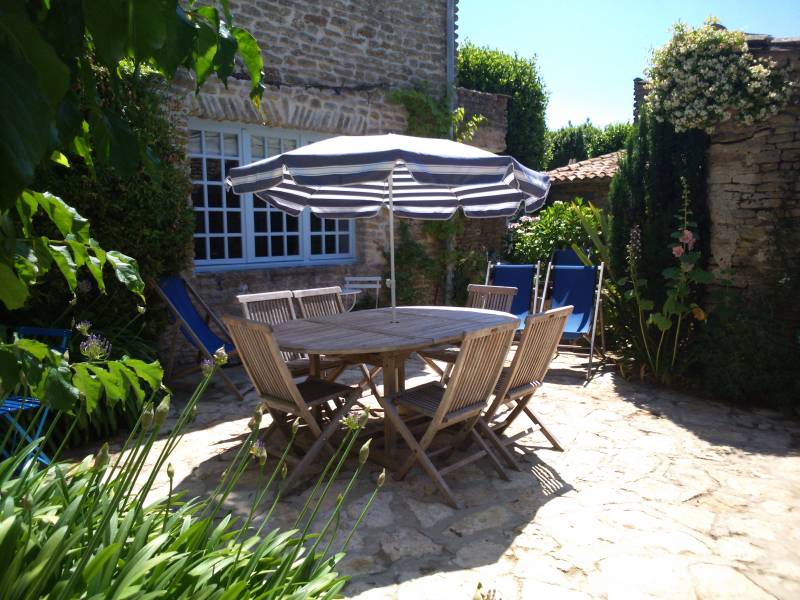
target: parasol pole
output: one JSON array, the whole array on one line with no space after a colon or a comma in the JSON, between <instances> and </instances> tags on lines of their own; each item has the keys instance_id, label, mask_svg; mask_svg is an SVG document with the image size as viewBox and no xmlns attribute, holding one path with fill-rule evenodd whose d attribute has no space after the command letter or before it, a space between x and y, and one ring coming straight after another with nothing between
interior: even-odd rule
<instances>
[{"instance_id":1,"label":"parasol pole","mask_svg":"<svg viewBox=\"0 0 800 600\"><path fill-rule=\"evenodd\" d=\"M395 253L394 230L393 190L393 168L388 177L389 209L390 214L389 219L389 234L390 256L390 281L391 303L392 309L391 322L396 324L396 293L395 270Z\"/></svg>"}]
</instances>

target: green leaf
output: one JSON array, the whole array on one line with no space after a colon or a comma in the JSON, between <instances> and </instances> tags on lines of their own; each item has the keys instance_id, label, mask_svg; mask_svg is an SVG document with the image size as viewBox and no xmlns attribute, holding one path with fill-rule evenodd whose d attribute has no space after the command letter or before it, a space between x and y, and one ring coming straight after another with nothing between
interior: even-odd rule
<instances>
[{"instance_id":1,"label":"green leaf","mask_svg":"<svg viewBox=\"0 0 800 600\"><path fill-rule=\"evenodd\" d=\"M673 324L672 320L668 317L661 313L652 313L649 318L647 322L656 326L661 332L665 332L671 328Z\"/></svg>"},{"instance_id":2,"label":"green leaf","mask_svg":"<svg viewBox=\"0 0 800 600\"><path fill-rule=\"evenodd\" d=\"M68 158L64 154L57 150L55 150L51 153L50 160L55 163L63 166L69 168L70 164Z\"/></svg>"},{"instance_id":3,"label":"green leaf","mask_svg":"<svg viewBox=\"0 0 800 600\"><path fill-rule=\"evenodd\" d=\"M102 395L103 390L103 386L96 376L91 373L87 364L83 363L78 363L72 366L75 372L73 379L73 383L83 395L85 399L86 412L89 414L93 413Z\"/></svg>"},{"instance_id":4,"label":"green leaf","mask_svg":"<svg viewBox=\"0 0 800 600\"><path fill-rule=\"evenodd\" d=\"M155 390L159 388L163 379L163 370L158 361L147 363L139 359L125 358L120 361L134 371L139 378L147 382L151 389Z\"/></svg>"},{"instance_id":5,"label":"green leaf","mask_svg":"<svg viewBox=\"0 0 800 600\"><path fill-rule=\"evenodd\" d=\"M106 291L103 274L103 269L106 262L106 253L93 238L88 241L88 245L92 250L95 256L89 256L86 264L89 270L96 282L102 294Z\"/></svg>"},{"instance_id":6,"label":"green leaf","mask_svg":"<svg viewBox=\"0 0 800 600\"><path fill-rule=\"evenodd\" d=\"M214 58L218 50L216 29L212 29L204 20L197 23L197 34L195 40L195 48L193 53L194 67L197 79L197 88L198 90L213 71Z\"/></svg>"},{"instance_id":7,"label":"green leaf","mask_svg":"<svg viewBox=\"0 0 800 600\"><path fill-rule=\"evenodd\" d=\"M0 299L7 309L12 310L21 308L25 303L29 294L27 284L17 276L15 270L5 263L0 262L0 292Z\"/></svg>"},{"instance_id":8,"label":"green leaf","mask_svg":"<svg viewBox=\"0 0 800 600\"><path fill-rule=\"evenodd\" d=\"M80 215L73 207L69 205L60 198L48 192L43 193L26 191L25 194L34 194L38 204L47 214L50 219L65 238L71 234L79 241L88 241L89 237L89 221Z\"/></svg>"},{"instance_id":9,"label":"green leaf","mask_svg":"<svg viewBox=\"0 0 800 600\"><path fill-rule=\"evenodd\" d=\"M689 279L696 283L701 284L710 284L714 282L714 275L710 272L706 271L702 269L695 269L688 273Z\"/></svg>"},{"instance_id":10,"label":"green leaf","mask_svg":"<svg viewBox=\"0 0 800 600\"><path fill-rule=\"evenodd\" d=\"M136 260L126 255L116 251L110 251L106 253L106 257L113 268L117 279L125 285L129 290L143 298L144 284L140 276Z\"/></svg>"},{"instance_id":11,"label":"green leaf","mask_svg":"<svg viewBox=\"0 0 800 600\"><path fill-rule=\"evenodd\" d=\"M164 19L166 28L166 39L164 45L154 53L156 65L165 77L171 78L179 67L185 62L192 52L194 42L195 26L187 17L186 13L180 5L176 5L172 15L166 15Z\"/></svg>"},{"instance_id":12,"label":"green leaf","mask_svg":"<svg viewBox=\"0 0 800 600\"><path fill-rule=\"evenodd\" d=\"M13 392L19 382L20 366L15 355L10 349L4 348L0 348L0 398Z\"/></svg>"},{"instance_id":13,"label":"green leaf","mask_svg":"<svg viewBox=\"0 0 800 600\"><path fill-rule=\"evenodd\" d=\"M70 291L74 291L77 285L76 266L68 247L63 245L50 244L48 247L51 256L64 277L69 287Z\"/></svg>"},{"instance_id":14,"label":"green leaf","mask_svg":"<svg viewBox=\"0 0 800 600\"><path fill-rule=\"evenodd\" d=\"M80 398L80 392L71 382L72 372L67 365L61 365L57 367L49 369L46 377L44 389L45 395L41 400L47 405L53 408L70 412L74 409Z\"/></svg>"},{"instance_id":15,"label":"green leaf","mask_svg":"<svg viewBox=\"0 0 800 600\"><path fill-rule=\"evenodd\" d=\"M643 298L639 300L639 302L640 310L647 311L653 310L654 306L654 301L649 299L646 299Z\"/></svg>"},{"instance_id":16,"label":"green leaf","mask_svg":"<svg viewBox=\"0 0 800 600\"><path fill-rule=\"evenodd\" d=\"M124 382L125 388L133 392L140 403L144 400L144 392L134 371L130 370L121 361L111 361L107 363L109 371L116 374L119 379Z\"/></svg>"},{"instance_id":17,"label":"green leaf","mask_svg":"<svg viewBox=\"0 0 800 600\"><path fill-rule=\"evenodd\" d=\"M237 43L224 21L220 21L218 29L218 40L217 44L218 48L214 58L214 69L218 77L225 83L228 77L232 74L237 47Z\"/></svg>"},{"instance_id":18,"label":"green leaf","mask_svg":"<svg viewBox=\"0 0 800 600\"><path fill-rule=\"evenodd\" d=\"M87 30L91 37L97 57L108 67L115 69L125 53L128 40L128 18L129 2L120 0L82 0L84 21Z\"/></svg>"},{"instance_id":19,"label":"green leaf","mask_svg":"<svg viewBox=\"0 0 800 600\"><path fill-rule=\"evenodd\" d=\"M129 4L128 38L129 48L128 53L137 62L141 62L150 58L154 52L163 47L167 39L167 29L164 9L170 6L170 3L165 3L160 0L137 0Z\"/></svg>"},{"instance_id":20,"label":"green leaf","mask_svg":"<svg viewBox=\"0 0 800 600\"><path fill-rule=\"evenodd\" d=\"M14 346L33 356L38 361L42 362L50 355L50 347L46 344L37 340L29 338L19 338L14 342Z\"/></svg>"},{"instance_id":21,"label":"green leaf","mask_svg":"<svg viewBox=\"0 0 800 600\"><path fill-rule=\"evenodd\" d=\"M126 382L120 378L120 374L105 370L102 366L89 364L88 367L103 385L107 399L112 405L126 397Z\"/></svg>"},{"instance_id":22,"label":"green leaf","mask_svg":"<svg viewBox=\"0 0 800 600\"><path fill-rule=\"evenodd\" d=\"M18 198L16 202L17 211L21 222L23 235L26 237L31 237L31 228L33 216L38 212L38 201L35 194L28 192L23 192Z\"/></svg>"},{"instance_id":23,"label":"green leaf","mask_svg":"<svg viewBox=\"0 0 800 600\"><path fill-rule=\"evenodd\" d=\"M80 267L88 263L88 252L86 244L77 241L73 239L66 239L67 243L73 255L76 266Z\"/></svg>"}]
</instances>

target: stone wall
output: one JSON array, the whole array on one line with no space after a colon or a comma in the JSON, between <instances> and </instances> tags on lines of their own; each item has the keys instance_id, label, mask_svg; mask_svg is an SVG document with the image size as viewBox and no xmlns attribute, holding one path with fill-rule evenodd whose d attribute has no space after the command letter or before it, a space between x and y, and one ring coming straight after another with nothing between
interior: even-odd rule
<instances>
[{"instance_id":1,"label":"stone wall","mask_svg":"<svg viewBox=\"0 0 800 600\"><path fill-rule=\"evenodd\" d=\"M596 178L592 179L567 181L553 181L548 196L547 204L557 201L570 202L577 197L581 198L586 202L590 202L594 205L604 209L608 209L608 197L611 178Z\"/></svg>"},{"instance_id":2,"label":"stone wall","mask_svg":"<svg viewBox=\"0 0 800 600\"><path fill-rule=\"evenodd\" d=\"M711 225L710 237L712 270L719 274L725 273L737 288L757 290L772 286L785 277L798 277L800 230L800 101L796 98L792 105L777 115L763 122L750 126L728 123L721 125L712 136L708 157L708 196ZM788 61L792 64L795 78L800 84L800 40L784 42L777 40L762 45L750 43L755 55L769 55L779 62Z\"/></svg>"},{"instance_id":3,"label":"stone wall","mask_svg":"<svg viewBox=\"0 0 800 600\"><path fill-rule=\"evenodd\" d=\"M480 92L460 87L456 88L458 105L464 107L464 122L468 121L473 115L482 115L486 119L479 128L470 144L496 153L504 153L506 148L507 114L508 95L495 94Z\"/></svg>"}]
</instances>

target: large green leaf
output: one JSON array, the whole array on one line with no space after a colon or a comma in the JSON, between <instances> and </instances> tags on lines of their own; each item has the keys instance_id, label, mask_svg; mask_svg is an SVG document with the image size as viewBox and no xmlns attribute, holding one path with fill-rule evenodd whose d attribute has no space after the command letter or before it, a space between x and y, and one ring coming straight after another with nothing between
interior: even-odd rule
<instances>
[{"instance_id":1,"label":"large green leaf","mask_svg":"<svg viewBox=\"0 0 800 600\"><path fill-rule=\"evenodd\" d=\"M0 299L7 309L12 310L21 308L24 304L28 297L28 285L18 277L14 269L10 266L0 261Z\"/></svg>"},{"instance_id":2,"label":"large green leaf","mask_svg":"<svg viewBox=\"0 0 800 600\"><path fill-rule=\"evenodd\" d=\"M218 77L224 81L232 74L237 47L237 42L224 21L220 21L218 28L218 47L217 52L214 57L214 69Z\"/></svg>"},{"instance_id":3,"label":"large green leaf","mask_svg":"<svg viewBox=\"0 0 800 600\"><path fill-rule=\"evenodd\" d=\"M45 404L53 408L70 412L75 408L80 396L79 390L71 383L72 379L72 372L68 366L62 364L56 368L48 369L44 387L44 398L40 398Z\"/></svg>"},{"instance_id":4,"label":"large green leaf","mask_svg":"<svg viewBox=\"0 0 800 600\"><path fill-rule=\"evenodd\" d=\"M90 35L98 58L107 66L115 68L125 54L128 38L128 20L129 2L125 0L83 0L83 13L87 31Z\"/></svg>"},{"instance_id":5,"label":"large green leaf","mask_svg":"<svg viewBox=\"0 0 800 600\"><path fill-rule=\"evenodd\" d=\"M50 254L56 264L64 277L71 291L76 290L77 282L76 266L71 253L68 247L64 245L50 244L49 247Z\"/></svg>"},{"instance_id":6,"label":"large green leaf","mask_svg":"<svg viewBox=\"0 0 800 600\"><path fill-rule=\"evenodd\" d=\"M72 366L75 372L72 382L84 396L86 410L89 415L93 413L103 393L103 386L96 376L90 371L89 366L84 363L78 363Z\"/></svg>"},{"instance_id":7,"label":"large green leaf","mask_svg":"<svg viewBox=\"0 0 800 600\"><path fill-rule=\"evenodd\" d=\"M194 67L197 78L197 86L198 90L213 71L214 59L218 49L216 29L212 28L207 22L200 20L197 25L195 44L195 48L193 53Z\"/></svg>"},{"instance_id":8,"label":"large green leaf","mask_svg":"<svg viewBox=\"0 0 800 600\"><path fill-rule=\"evenodd\" d=\"M251 98L256 105L260 105L260 100L263 93L263 70L264 66L262 53L254 37L249 31L236 27L232 27L231 32L237 43L238 47L238 51L243 60L251 79Z\"/></svg>"},{"instance_id":9,"label":"large green leaf","mask_svg":"<svg viewBox=\"0 0 800 600\"><path fill-rule=\"evenodd\" d=\"M126 255L116 251L110 251L106 253L106 258L113 268L117 279L121 282L131 291L143 298L144 283L140 276L136 260Z\"/></svg>"},{"instance_id":10,"label":"large green leaf","mask_svg":"<svg viewBox=\"0 0 800 600\"><path fill-rule=\"evenodd\" d=\"M48 192L43 193L26 190L22 196L32 196L40 207L46 212L51 221L55 224L59 231L65 238L70 235L74 236L76 240L84 242L89 241L89 221L78 213L76 209L69 205L60 198Z\"/></svg>"},{"instance_id":11,"label":"large green leaf","mask_svg":"<svg viewBox=\"0 0 800 600\"><path fill-rule=\"evenodd\" d=\"M15 355L10 349L4 348L0 348L0 398L12 393L18 383L20 370L19 364Z\"/></svg>"},{"instance_id":12,"label":"large green leaf","mask_svg":"<svg viewBox=\"0 0 800 600\"><path fill-rule=\"evenodd\" d=\"M148 363L138 359L124 358L121 362L134 371L138 377L146 382L155 391L161 384L163 377L163 370L160 364L156 361Z\"/></svg>"},{"instance_id":13,"label":"large green leaf","mask_svg":"<svg viewBox=\"0 0 800 600\"><path fill-rule=\"evenodd\" d=\"M165 16L166 38L164 45L154 53L156 65L166 77L171 78L179 66L183 65L192 52L194 39L195 26L188 18L186 13L182 7L175 6L173 14Z\"/></svg>"},{"instance_id":14,"label":"large green leaf","mask_svg":"<svg viewBox=\"0 0 800 600\"><path fill-rule=\"evenodd\" d=\"M110 404L114 404L120 400L125 398L125 386L126 382L122 380L118 373L111 372L106 370L101 366L97 365L88 365L88 367L103 385L105 391L106 397Z\"/></svg>"},{"instance_id":15,"label":"large green leaf","mask_svg":"<svg viewBox=\"0 0 800 600\"><path fill-rule=\"evenodd\" d=\"M129 2L128 41L129 45L128 54L138 62L146 60L165 44L167 37L167 28L165 11L172 3L155 0L137 0Z\"/></svg>"}]
</instances>

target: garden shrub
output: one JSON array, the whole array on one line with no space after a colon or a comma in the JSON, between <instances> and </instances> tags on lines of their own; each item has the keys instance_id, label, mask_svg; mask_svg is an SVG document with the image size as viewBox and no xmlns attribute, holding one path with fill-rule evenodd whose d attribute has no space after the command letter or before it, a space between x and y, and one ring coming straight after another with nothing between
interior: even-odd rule
<instances>
[{"instance_id":1,"label":"garden shrub","mask_svg":"<svg viewBox=\"0 0 800 600\"><path fill-rule=\"evenodd\" d=\"M541 169L545 167L545 114L547 99L544 84L539 74L535 58L526 58L479 46L468 41L458 47L457 60L457 73L458 85L478 91L505 94L509 96L507 117L506 152L530 168Z\"/></svg>"},{"instance_id":2,"label":"garden shrub","mask_svg":"<svg viewBox=\"0 0 800 600\"><path fill-rule=\"evenodd\" d=\"M571 158L580 161L624 149L628 138L633 130L633 125L626 123L613 123L601 128L594 125L588 119L584 124L576 125L569 123L566 127L546 132L546 149L547 169L551 170L568 164Z\"/></svg>"},{"instance_id":3,"label":"garden shrub","mask_svg":"<svg viewBox=\"0 0 800 600\"><path fill-rule=\"evenodd\" d=\"M574 243L580 248L592 248L592 239L582 223L582 218L592 224L596 230L600 227L595 212L578 197L571 203L559 201L554 202L542 210L535 216L523 216L508 225L508 255L511 260L518 263L532 263L549 260L555 249L571 247Z\"/></svg>"}]
</instances>

